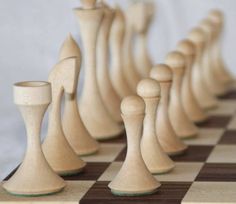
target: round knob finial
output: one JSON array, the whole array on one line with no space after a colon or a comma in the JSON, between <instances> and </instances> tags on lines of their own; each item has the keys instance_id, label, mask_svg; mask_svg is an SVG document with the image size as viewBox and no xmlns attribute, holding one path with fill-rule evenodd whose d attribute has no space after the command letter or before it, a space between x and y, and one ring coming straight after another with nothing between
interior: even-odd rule
<instances>
[{"instance_id":1,"label":"round knob finial","mask_svg":"<svg viewBox=\"0 0 236 204\"><path fill-rule=\"evenodd\" d=\"M204 31L200 28L193 28L195 29L191 30L188 36L188 40L189 39L195 43L201 43L206 41L204 40L206 40Z\"/></svg>"},{"instance_id":2,"label":"round knob finial","mask_svg":"<svg viewBox=\"0 0 236 204\"><path fill-rule=\"evenodd\" d=\"M166 58L166 64L168 64L169 65L171 69L176 68L184 68L185 66L185 59L184 55L177 51L175 51L170 53L169 53Z\"/></svg>"},{"instance_id":3,"label":"round knob finial","mask_svg":"<svg viewBox=\"0 0 236 204\"><path fill-rule=\"evenodd\" d=\"M121 111L123 115L137 115L144 114L145 112L145 104L142 98L138 96L129 96L127 97L122 100L121 107Z\"/></svg>"},{"instance_id":4,"label":"round knob finial","mask_svg":"<svg viewBox=\"0 0 236 204\"><path fill-rule=\"evenodd\" d=\"M193 55L197 52L196 51L194 44L189 40L185 39L186 40L182 40L177 46L177 50L187 56L192 55Z\"/></svg>"},{"instance_id":5,"label":"round knob finial","mask_svg":"<svg viewBox=\"0 0 236 204\"><path fill-rule=\"evenodd\" d=\"M165 64L159 64L155 66L154 66L151 71L150 73L150 77L158 81L159 82L167 82L172 81L172 72L169 66Z\"/></svg>"},{"instance_id":6,"label":"round knob finial","mask_svg":"<svg viewBox=\"0 0 236 204\"><path fill-rule=\"evenodd\" d=\"M140 97L145 98L160 97L160 93L161 91L159 83L155 80L150 78L146 79L144 79L139 82L137 88L137 93Z\"/></svg>"},{"instance_id":7,"label":"round knob finial","mask_svg":"<svg viewBox=\"0 0 236 204\"><path fill-rule=\"evenodd\" d=\"M94 9L96 6L96 2L98 1L94 0L81 0L82 8L85 9Z\"/></svg>"}]
</instances>

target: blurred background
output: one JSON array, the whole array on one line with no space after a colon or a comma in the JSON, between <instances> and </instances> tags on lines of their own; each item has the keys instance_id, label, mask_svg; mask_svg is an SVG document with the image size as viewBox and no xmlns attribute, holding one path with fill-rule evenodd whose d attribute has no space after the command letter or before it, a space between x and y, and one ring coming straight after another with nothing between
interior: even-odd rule
<instances>
[{"instance_id":1,"label":"blurred background","mask_svg":"<svg viewBox=\"0 0 236 204\"><path fill-rule=\"evenodd\" d=\"M23 121L16 107L13 102L12 91L12 84L19 81L34 80L46 80L50 70L57 61L60 47L68 33L72 33L75 39L79 42L79 29L75 18L73 14L72 9L80 5L79 0L52 0L48 1L36 0L23 0L19 1L13 0L2 1L0 3L0 105L0 180L4 178L13 169L19 164L23 157L26 143L26 135ZM155 22L153 23L149 38L149 47L152 58L155 63L161 63L167 53L175 47L178 41L185 37L189 30L196 25L201 19L205 17L210 9L217 8L223 10L226 16L226 22L223 49L224 58L228 67L232 73L236 74L236 59L235 55L236 45L236 0L154 0L156 3L156 11ZM122 0L106 0L112 5L118 4L125 10L132 1ZM42 133L42 138L45 136L47 128L47 118L45 116ZM83 78L83 72L80 77Z\"/></svg>"}]
</instances>

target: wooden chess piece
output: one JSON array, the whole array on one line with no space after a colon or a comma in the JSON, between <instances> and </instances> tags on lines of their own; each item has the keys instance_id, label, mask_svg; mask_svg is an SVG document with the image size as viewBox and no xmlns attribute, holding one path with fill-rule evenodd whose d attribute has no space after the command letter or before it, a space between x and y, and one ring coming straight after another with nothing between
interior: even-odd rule
<instances>
[{"instance_id":1,"label":"wooden chess piece","mask_svg":"<svg viewBox=\"0 0 236 204\"><path fill-rule=\"evenodd\" d=\"M111 26L114 18L114 10L108 7L108 5L103 2L100 2L99 5L103 10L104 12L104 16L99 30L97 44L97 77L99 89L103 102L111 115L116 122L121 123L122 121L120 110L120 107L121 99L118 95L113 87L110 79L109 68L109 61L108 57L109 53L109 39Z\"/></svg>"},{"instance_id":2,"label":"wooden chess piece","mask_svg":"<svg viewBox=\"0 0 236 204\"><path fill-rule=\"evenodd\" d=\"M203 55L206 42L206 38L202 29L198 28L195 28L189 33L188 38L190 41L194 43L196 50L196 58L193 66L192 77L192 82L193 92L199 104L202 108L206 110L210 109L215 108L217 107L218 103L217 99L214 96L209 90L206 84L204 78L203 67Z\"/></svg>"},{"instance_id":3,"label":"wooden chess piece","mask_svg":"<svg viewBox=\"0 0 236 204\"><path fill-rule=\"evenodd\" d=\"M109 112L106 108L102 100L99 90L97 81L96 70L96 48L97 36L102 20L104 12L102 8L98 8L91 5L92 9L86 9L84 2L87 2L89 5L89 1L83 0L83 7L75 9L75 13L79 22L81 38L83 44L84 50L84 62L85 72L84 81L84 85L80 101L80 106L79 106L81 117L86 127L91 135L96 139L101 140L110 139L119 136L124 131L124 127L116 123L113 119Z\"/></svg>"},{"instance_id":4,"label":"wooden chess piece","mask_svg":"<svg viewBox=\"0 0 236 204\"><path fill-rule=\"evenodd\" d=\"M148 31L149 31L152 20L151 21L153 13L148 12L149 7L150 7L148 3L142 2L140 2L135 4L135 10L134 14L136 20L133 21L133 25L136 36L135 42L136 44L135 51L136 49L136 58L135 56L136 67L138 71L140 76L143 78L147 78L153 65L150 55L148 51Z\"/></svg>"},{"instance_id":5,"label":"wooden chess piece","mask_svg":"<svg viewBox=\"0 0 236 204\"><path fill-rule=\"evenodd\" d=\"M11 178L3 184L3 188L10 193L15 195L32 196L37 196L55 193L62 190L66 185L63 179L58 176L52 169L47 162L44 156L41 148L40 135L40 130L43 117L47 108L51 101L51 85L47 82L22 82L14 84L14 102L18 106L24 120L26 126L27 134L27 149L24 158L23 162Z\"/></svg>"},{"instance_id":6,"label":"wooden chess piece","mask_svg":"<svg viewBox=\"0 0 236 204\"><path fill-rule=\"evenodd\" d=\"M77 77L78 65L77 57L72 58L68 58L64 60L59 62L53 69L50 74L48 80L51 84L52 90L52 103L49 114L49 118L48 133L44 141L43 146L43 151L46 158L49 164L50 164L54 171L61 175L68 175L77 173L83 170L86 164L85 162L78 157L68 142L65 136L62 125L61 116L61 104L63 92L67 95L75 93Z\"/></svg>"},{"instance_id":7,"label":"wooden chess piece","mask_svg":"<svg viewBox=\"0 0 236 204\"><path fill-rule=\"evenodd\" d=\"M172 73L170 67L165 64L160 64L153 67L150 73L150 77L154 79L158 82L159 82L161 89L161 96L157 111L156 118L156 133L159 141L164 151L169 155L178 155L184 153L187 148L187 144L186 146L179 138L176 134L170 122L168 111L169 105L169 100L170 90L172 82Z\"/></svg>"},{"instance_id":8,"label":"wooden chess piece","mask_svg":"<svg viewBox=\"0 0 236 204\"><path fill-rule=\"evenodd\" d=\"M124 68L123 51L122 51L124 43L125 29L125 18L122 10L118 7L116 7L115 12L115 16L112 25L110 33L110 42L111 62L111 81L113 86L118 94L119 94L120 98L123 98L132 94L132 91L124 75Z\"/></svg>"},{"instance_id":9,"label":"wooden chess piece","mask_svg":"<svg viewBox=\"0 0 236 204\"><path fill-rule=\"evenodd\" d=\"M184 40L179 43L177 47L177 51L181 52L185 57L186 65L181 94L182 94L182 103L187 115L193 122L198 123L205 121L207 118L207 116L203 109L201 108L196 99L193 93L192 82L192 69L194 61L196 58L196 50L194 44L189 40Z\"/></svg>"},{"instance_id":10,"label":"wooden chess piece","mask_svg":"<svg viewBox=\"0 0 236 204\"><path fill-rule=\"evenodd\" d=\"M127 154L124 162L120 170L114 179L110 182L109 187L112 193L116 195L125 196L135 196L154 193L160 185L160 184L152 175L145 164L141 154L141 150L140 145L142 133L143 122L145 110L145 104L141 97L135 96L130 96L122 100L121 106L121 110L127 134Z\"/></svg>"},{"instance_id":11,"label":"wooden chess piece","mask_svg":"<svg viewBox=\"0 0 236 204\"><path fill-rule=\"evenodd\" d=\"M179 52L174 51L168 54L166 58L166 64L172 69L173 75L173 82L171 90L169 109L169 115L171 123L176 133L180 138L185 139L193 137L197 135L198 133L198 129L194 124L188 117L183 107L182 97L181 95L183 78L185 70L186 63L184 55L183 55Z\"/></svg>"},{"instance_id":12,"label":"wooden chess piece","mask_svg":"<svg viewBox=\"0 0 236 204\"><path fill-rule=\"evenodd\" d=\"M124 73L130 88L131 88L132 92L132 93L136 93L136 88L138 83L141 79L140 75L139 75L135 65L133 49L134 29L133 23L135 20L134 15L136 11L135 6L133 5L129 7L126 13L126 31L124 41L123 51L124 63Z\"/></svg>"},{"instance_id":13,"label":"wooden chess piece","mask_svg":"<svg viewBox=\"0 0 236 204\"><path fill-rule=\"evenodd\" d=\"M81 119L80 114L78 109L77 94L78 79L79 77L81 62L81 54L80 49L75 41L71 35L69 35L64 42L61 48L60 53L60 61L72 57L77 57L78 65L76 68L75 83L75 88L72 94L65 93L65 99L63 119L63 128L66 138L73 149L77 155L90 155L97 152L99 148L99 144L89 133Z\"/></svg>"},{"instance_id":14,"label":"wooden chess piece","mask_svg":"<svg viewBox=\"0 0 236 204\"><path fill-rule=\"evenodd\" d=\"M160 86L156 80L147 78L140 81L137 87L137 92L139 96L143 98L146 106L145 111L145 116L143 128L143 134L141 142L141 151L143 159L147 167L152 174L160 174L165 173L171 171L175 167L174 163L164 151L161 146L158 140L156 133L155 125L156 119L157 108L160 98L160 94L161 90Z\"/></svg>"},{"instance_id":15,"label":"wooden chess piece","mask_svg":"<svg viewBox=\"0 0 236 204\"><path fill-rule=\"evenodd\" d=\"M218 75L217 74L214 68L215 67L219 66L218 65L215 61L211 56L213 51L212 49L214 44L216 35L215 30L216 30L214 25L210 20L206 19L204 19L199 25L200 28L204 31L206 39L206 44L203 55L203 70L204 74L205 82L208 88L213 95L218 96L224 95L226 91L226 87L224 83L221 82L223 81L219 79L217 80Z\"/></svg>"},{"instance_id":16,"label":"wooden chess piece","mask_svg":"<svg viewBox=\"0 0 236 204\"><path fill-rule=\"evenodd\" d=\"M223 59L222 52L221 44L222 42L222 38L224 26L224 14L219 10L213 10L209 13L208 18L214 25L216 38L215 36L215 40L213 44L214 44L212 50L212 59L215 63L214 68L217 74L218 74L218 78L229 87L234 82L234 78L230 72L227 68Z\"/></svg>"}]
</instances>

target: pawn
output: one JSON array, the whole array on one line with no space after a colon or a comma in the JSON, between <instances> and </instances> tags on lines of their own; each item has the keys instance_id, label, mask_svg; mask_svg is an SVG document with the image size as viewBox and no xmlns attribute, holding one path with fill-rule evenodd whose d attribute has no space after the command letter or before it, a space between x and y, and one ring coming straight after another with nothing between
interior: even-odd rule
<instances>
[{"instance_id":1,"label":"pawn","mask_svg":"<svg viewBox=\"0 0 236 204\"><path fill-rule=\"evenodd\" d=\"M186 62L184 56L179 52L172 52L166 56L166 63L169 65L172 70L173 74L173 82L171 90L170 102L169 109L169 114L171 123L176 133L180 138L185 139L193 137L197 135L198 133L198 129L194 124L188 117L183 107L182 96L181 98L182 85L183 77L185 69L185 64Z\"/></svg>"},{"instance_id":2,"label":"pawn","mask_svg":"<svg viewBox=\"0 0 236 204\"><path fill-rule=\"evenodd\" d=\"M76 67L75 84L75 88L73 94L65 94L65 103L63 119L63 129L66 137L69 143L77 155L90 155L97 152L99 148L99 144L89 133L81 119L80 114L78 108L77 93L78 79L80 71L81 61L81 54L80 49L74 39L69 35L63 44L60 51L60 60L66 59L72 57L77 57L78 62L78 66Z\"/></svg>"},{"instance_id":3,"label":"pawn","mask_svg":"<svg viewBox=\"0 0 236 204\"><path fill-rule=\"evenodd\" d=\"M135 196L149 194L154 193L160 185L160 184L152 175L145 164L141 154L141 150L140 145L142 133L143 122L145 111L145 104L141 97L135 96L130 96L122 100L121 107L122 116L125 125L127 136L127 154L124 162L119 172L114 179L110 182L109 187L112 193L116 195L123 196Z\"/></svg>"},{"instance_id":4,"label":"pawn","mask_svg":"<svg viewBox=\"0 0 236 204\"><path fill-rule=\"evenodd\" d=\"M164 151L169 155L178 155L184 153L187 148L187 144L186 146L179 138L176 134L170 122L168 111L169 103L169 98L170 90L172 82L172 74L171 70L168 65L162 64L160 64L154 67L153 67L150 73L150 77L156 80L160 84L161 88L161 97L157 112L156 119L156 133L159 141Z\"/></svg>"},{"instance_id":5,"label":"pawn","mask_svg":"<svg viewBox=\"0 0 236 204\"><path fill-rule=\"evenodd\" d=\"M144 161L147 166L149 170L152 174L160 174L165 173L170 171L175 167L174 163L164 151L159 143L155 128L156 117L157 107L159 102L160 96L160 92L161 90L159 84L153 79L145 79L140 81L137 87L137 91L138 95L144 99L146 107L145 110L145 114L143 134L141 142L141 150Z\"/></svg>"},{"instance_id":6,"label":"pawn","mask_svg":"<svg viewBox=\"0 0 236 204\"><path fill-rule=\"evenodd\" d=\"M204 49L206 45L206 38L203 31L199 28L195 28L189 33L188 38L190 41L194 43L196 50L196 58L193 66L192 79L193 92L200 106L205 110L216 108L218 104L217 100L208 88L204 79L203 64L203 57Z\"/></svg>"},{"instance_id":7,"label":"pawn","mask_svg":"<svg viewBox=\"0 0 236 204\"><path fill-rule=\"evenodd\" d=\"M63 175L75 174L83 170L86 164L85 162L78 157L70 145L66 138L62 127L61 116L61 103L63 92L67 95L75 93L77 77L77 70L78 62L76 57L72 58L68 58L60 62L54 67L49 76L49 81L52 87L52 103L51 108L49 114L49 119L48 132L47 136L44 141L43 146L43 151L46 158L48 162L56 173Z\"/></svg>"},{"instance_id":8,"label":"pawn","mask_svg":"<svg viewBox=\"0 0 236 204\"><path fill-rule=\"evenodd\" d=\"M197 101L193 93L192 82L192 68L196 55L196 51L194 45L191 41L187 40L183 40L178 44L177 49L180 52L185 56L186 62L186 68L183 81L182 90L182 98L183 106L185 110L187 115L193 122L198 123L205 121L207 118L207 116L204 111L200 106Z\"/></svg>"}]
</instances>

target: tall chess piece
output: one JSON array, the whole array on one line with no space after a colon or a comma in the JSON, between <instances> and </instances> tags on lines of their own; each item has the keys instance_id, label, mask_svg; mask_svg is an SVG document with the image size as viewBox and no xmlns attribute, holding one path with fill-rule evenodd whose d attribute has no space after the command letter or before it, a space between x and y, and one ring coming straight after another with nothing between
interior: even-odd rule
<instances>
[{"instance_id":1,"label":"tall chess piece","mask_svg":"<svg viewBox=\"0 0 236 204\"><path fill-rule=\"evenodd\" d=\"M115 90L119 94L120 98L123 98L132 94L132 91L126 79L124 74L125 70L124 69L124 65L123 50L125 31L125 18L122 10L118 7L116 7L115 12L115 16L112 25L110 33L110 42L111 62L111 81Z\"/></svg>"},{"instance_id":2,"label":"tall chess piece","mask_svg":"<svg viewBox=\"0 0 236 204\"><path fill-rule=\"evenodd\" d=\"M215 65L214 69L215 69L219 79L229 86L234 82L234 78L229 71L226 66L222 56L222 50L221 46L223 33L224 27L224 14L219 10L213 10L209 13L208 17L214 24L216 30L215 33L216 36L213 48L212 49L212 57L215 63Z\"/></svg>"},{"instance_id":3,"label":"tall chess piece","mask_svg":"<svg viewBox=\"0 0 236 204\"><path fill-rule=\"evenodd\" d=\"M204 79L203 64L203 57L204 49L206 45L206 38L202 29L198 28L195 28L189 33L188 38L190 41L194 43L196 50L196 58L193 66L192 77L192 81L193 91L196 98L199 104L202 108L207 110L209 109L216 108L218 104L217 100L214 96L209 90L206 84Z\"/></svg>"},{"instance_id":4,"label":"tall chess piece","mask_svg":"<svg viewBox=\"0 0 236 204\"><path fill-rule=\"evenodd\" d=\"M77 17L79 23L80 29L81 39L83 43L84 51L84 65L85 69L84 84L79 106L81 117L86 127L91 135L96 139L101 140L113 138L119 136L123 132L124 128L116 123L106 108L102 100L99 90L97 81L96 70L96 45L98 32L101 24L104 12L102 8L95 8L96 1L82 0L83 8L79 8L75 9L75 13Z\"/></svg>"},{"instance_id":5,"label":"tall chess piece","mask_svg":"<svg viewBox=\"0 0 236 204\"><path fill-rule=\"evenodd\" d=\"M184 109L181 95L183 78L185 70L186 63L185 58L180 52L172 52L167 55L166 60L166 64L169 65L172 70L173 74L173 82L171 90L170 100L169 111L169 115L171 123L177 135L178 136L183 139L190 138L196 136L198 133L198 129L194 124L188 117Z\"/></svg>"},{"instance_id":6,"label":"tall chess piece","mask_svg":"<svg viewBox=\"0 0 236 204\"><path fill-rule=\"evenodd\" d=\"M136 88L138 83L141 79L141 78L137 71L134 59L133 46L134 32L134 28L133 24L135 20L134 16L133 16L135 12L135 7L133 4L126 12L126 31L125 35L123 51L124 63L124 73L128 83L133 93L136 93Z\"/></svg>"},{"instance_id":7,"label":"tall chess piece","mask_svg":"<svg viewBox=\"0 0 236 204\"><path fill-rule=\"evenodd\" d=\"M146 194L150 194L156 191L160 184L152 175L149 171L145 164L141 154L140 143L141 141L143 122L145 110L145 103L140 97L136 96L130 96L123 99L121 106L122 117L124 121L125 126L127 135L127 154L124 162L119 172L113 180L109 185L109 187L113 194L124 196L136 196Z\"/></svg>"},{"instance_id":8,"label":"tall chess piece","mask_svg":"<svg viewBox=\"0 0 236 204\"><path fill-rule=\"evenodd\" d=\"M219 79L217 80L218 75L213 67L217 67L218 65L215 61L211 56L213 51L212 49L214 46L214 44L216 36L215 27L213 23L209 20L208 19L204 19L199 25L199 26L204 32L206 39L206 44L203 55L203 70L204 74L203 77L205 78L205 82L208 88L213 95L218 96L224 95L227 90L227 88L225 84Z\"/></svg>"},{"instance_id":9,"label":"tall chess piece","mask_svg":"<svg viewBox=\"0 0 236 204\"><path fill-rule=\"evenodd\" d=\"M192 80L192 69L194 61L196 58L196 50L193 43L189 40L183 40L178 44L177 49L180 52L185 56L186 64L185 72L183 81L182 90L181 95L182 93L182 98L183 106L185 110L187 115L193 122L198 123L205 121L207 118L207 116L203 109L201 108L196 99L193 93Z\"/></svg>"},{"instance_id":10,"label":"tall chess piece","mask_svg":"<svg viewBox=\"0 0 236 204\"><path fill-rule=\"evenodd\" d=\"M43 146L43 151L46 158L49 163L55 172L61 175L65 175L78 173L85 167L86 163L78 157L68 142L65 136L62 125L61 116L61 104L63 93L64 92L67 96L75 93L78 69L78 64L77 57L72 58L68 58L60 62L54 67L49 76L49 81L52 87L52 103L49 114L49 119L48 132L47 136L44 141Z\"/></svg>"},{"instance_id":11,"label":"tall chess piece","mask_svg":"<svg viewBox=\"0 0 236 204\"><path fill-rule=\"evenodd\" d=\"M148 33L150 29L152 18L153 13L149 13L150 5L144 2L140 2L135 4L135 9L133 15L135 15L135 19L133 23L136 36L135 42L136 44L135 51L136 49L136 58L135 56L136 67L139 73L142 78L147 78L152 67L152 61L150 55L148 51Z\"/></svg>"},{"instance_id":12,"label":"tall chess piece","mask_svg":"<svg viewBox=\"0 0 236 204\"><path fill-rule=\"evenodd\" d=\"M14 102L18 106L24 120L26 126L27 134L27 148L23 162L11 178L3 184L3 188L12 194L18 195L31 196L36 196L49 194L57 192L62 190L66 185L63 179L58 176L52 169L47 162L44 156L41 148L40 135L40 130L43 117L47 108L51 101L51 85L47 82L22 82L14 84Z\"/></svg>"},{"instance_id":13,"label":"tall chess piece","mask_svg":"<svg viewBox=\"0 0 236 204\"><path fill-rule=\"evenodd\" d=\"M73 94L65 94L65 101L63 119L63 129L66 137L69 143L77 155L89 155L97 152L99 148L99 144L89 133L81 119L80 114L78 108L77 94L78 80L80 71L81 61L81 54L80 49L74 39L69 35L64 42L61 48L60 53L60 61L72 57L77 57L78 62L78 66L76 67L75 82L75 88Z\"/></svg>"},{"instance_id":14,"label":"tall chess piece","mask_svg":"<svg viewBox=\"0 0 236 204\"><path fill-rule=\"evenodd\" d=\"M165 64L160 64L153 67L150 73L150 77L154 79L158 82L159 82L161 89L161 97L158 108L156 116L156 133L159 141L164 151L170 155L178 155L184 153L187 148L187 144L186 146L179 138L176 134L170 122L168 110L169 106L169 100L170 90L172 83L172 73L170 67Z\"/></svg>"},{"instance_id":15,"label":"tall chess piece","mask_svg":"<svg viewBox=\"0 0 236 204\"><path fill-rule=\"evenodd\" d=\"M153 174L160 174L165 173L170 171L174 168L175 164L164 151L161 146L158 140L155 127L156 119L157 108L160 98L160 94L161 90L160 86L156 80L152 79L144 79L140 81L137 87L137 92L140 97L142 97L145 102L146 107L145 110L145 115L143 129L143 134L141 142L141 151L143 159L149 170Z\"/></svg>"},{"instance_id":16,"label":"tall chess piece","mask_svg":"<svg viewBox=\"0 0 236 204\"><path fill-rule=\"evenodd\" d=\"M117 123L121 123L122 121L120 110L120 107L121 99L118 95L113 87L110 79L109 68L109 39L111 26L114 18L114 10L108 7L104 2L100 2L99 5L103 10L104 11L104 15L99 31L98 35L97 48L97 75L99 90L101 94L101 96L106 107L113 118Z\"/></svg>"}]
</instances>

